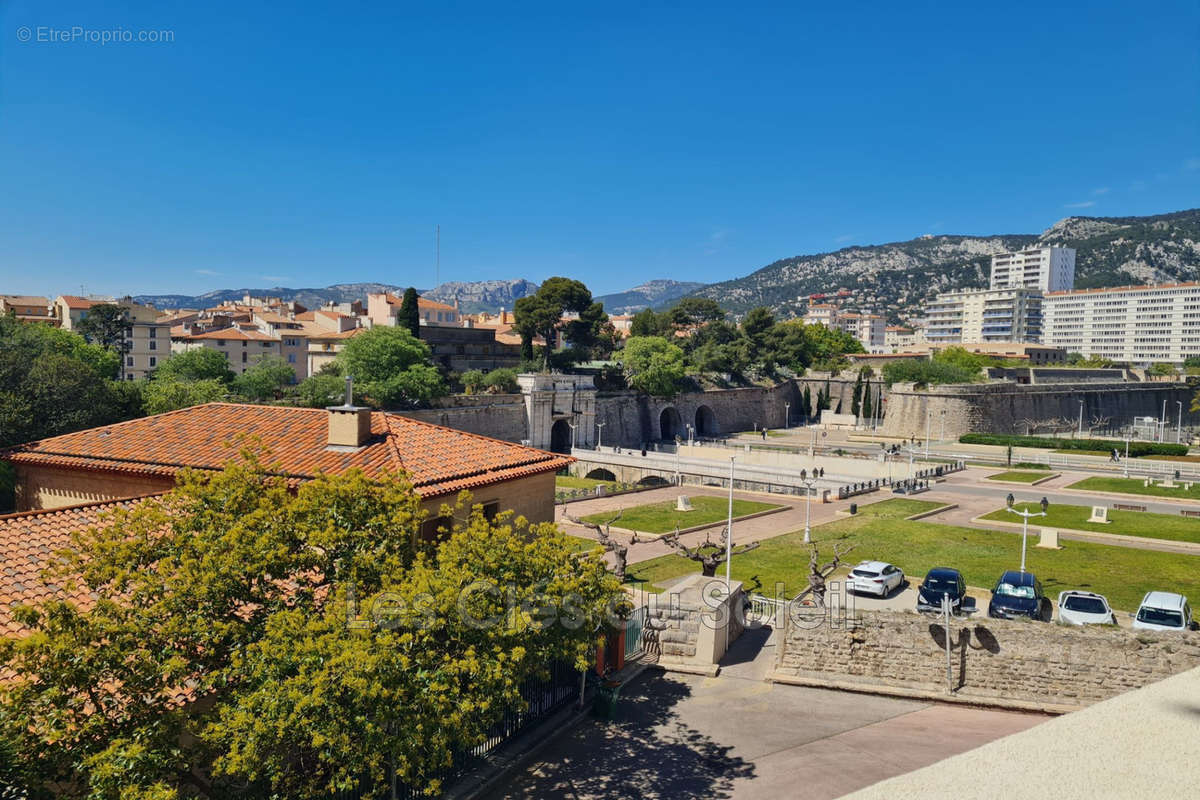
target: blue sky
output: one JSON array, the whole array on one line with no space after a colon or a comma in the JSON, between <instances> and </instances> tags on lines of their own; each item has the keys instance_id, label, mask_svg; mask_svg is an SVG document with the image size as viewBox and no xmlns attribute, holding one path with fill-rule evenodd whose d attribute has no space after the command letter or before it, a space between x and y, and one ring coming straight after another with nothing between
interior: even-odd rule
<instances>
[{"instance_id":1,"label":"blue sky","mask_svg":"<svg viewBox=\"0 0 1200 800\"><path fill-rule=\"evenodd\" d=\"M1137 215L1200 207L1200 3L1092 3L1058 11L1039 4L829 4L812 11L795 4L524 4L55 2L0 0L0 292L193 293L221 287L313 286L359 281L432 285L435 225L442 225L442 280L571 275L602 294L655 278L712 281L744 275L778 258L936 233L1038 232L1068 214ZM172 43L45 41L76 26L91 38L106 30L172 31Z\"/></svg>"}]
</instances>

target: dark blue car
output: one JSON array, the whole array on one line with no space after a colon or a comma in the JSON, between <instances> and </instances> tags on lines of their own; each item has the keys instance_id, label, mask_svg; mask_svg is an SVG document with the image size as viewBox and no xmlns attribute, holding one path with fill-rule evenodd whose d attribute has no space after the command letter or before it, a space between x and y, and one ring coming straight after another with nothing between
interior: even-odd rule
<instances>
[{"instance_id":1,"label":"dark blue car","mask_svg":"<svg viewBox=\"0 0 1200 800\"><path fill-rule=\"evenodd\" d=\"M952 610L955 614L960 611L966 592L964 579L959 571L951 568L938 567L930 570L918 588L917 610L928 612L941 612L943 596L949 596Z\"/></svg>"},{"instance_id":2,"label":"dark blue car","mask_svg":"<svg viewBox=\"0 0 1200 800\"><path fill-rule=\"evenodd\" d=\"M1037 620L1045 619L1044 610L1046 602L1041 584L1032 573L1017 571L1005 571L994 586L988 612L989 617L998 618L1007 618L1026 617Z\"/></svg>"}]
</instances>

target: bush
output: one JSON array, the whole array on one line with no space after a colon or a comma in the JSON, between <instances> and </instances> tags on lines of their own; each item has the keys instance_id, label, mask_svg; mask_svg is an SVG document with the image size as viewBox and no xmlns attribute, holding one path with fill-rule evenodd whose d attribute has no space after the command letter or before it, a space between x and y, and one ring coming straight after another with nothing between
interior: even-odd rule
<instances>
[{"instance_id":1,"label":"bush","mask_svg":"<svg viewBox=\"0 0 1200 800\"><path fill-rule=\"evenodd\" d=\"M1015 468L1029 470L1041 470L1045 471L1051 469L1047 465L1033 462L1019 462L1012 465Z\"/></svg>"},{"instance_id":2,"label":"bush","mask_svg":"<svg viewBox=\"0 0 1200 800\"><path fill-rule=\"evenodd\" d=\"M510 368L498 368L488 372L482 379L482 384L492 393L515 393L521 391L517 379L517 370Z\"/></svg>"},{"instance_id":3,"label":"bush","mask_svg":"<svg viewBox=\"0 0 1200 800\"><path fill-rule=\"evenodd\" d=\"M1014 435L973 433L960 436L959 443L1071 450L1109 451L1115 449L1122 455L1125 451L1125 440L1075 439ZM1130 441L1128 453L1132 457L1155 455L1187 455L1189 446L1176 444Z\"/></svg>"},{"instance_id":4,"label":"bush","mask_svg":"<svg viewBox=\"0 0 1200 800\"><path fill-rule=\"evenodd\" d=\"M951 363L918 359L904 359L884 365L881 373L887 385L910 382L918 385L941 384L972 383L978 380L978 369L973 371Z\"/></svg>"}]
</instances>

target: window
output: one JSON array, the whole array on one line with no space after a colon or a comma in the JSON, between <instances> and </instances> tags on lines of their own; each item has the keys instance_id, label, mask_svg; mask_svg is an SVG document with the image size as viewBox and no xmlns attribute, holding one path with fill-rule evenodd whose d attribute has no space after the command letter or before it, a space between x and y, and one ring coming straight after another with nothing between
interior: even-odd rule
<instances>
[{"instance_id":1,"label":"window","mask_svg":"<svg viewBox=\"0 0 1200 800\"><path fill-rule=\"evenodd\" d=\"M219 347L224 347L227 345L226 344L225 340L217 340L217 343Z\"/></svg>"},{"instance_id":2,"label":"window","mask_svg":"<svg viewBox=\"0 0 1200 800\"><path fill-rule=\"evenodd\" d=\"M295 354L289 354L287 358L288 362L293 364L296 363L296 359Z\"/></svg>"},{"instance_id":3,"label":"window","mask_svg":"<svg viewBox=\"0 0 1200 800\"><path fill-rule=\"evenodd\" d=\"M149 327L149 338L155 339L157 334L157 327Z\"/></svg>"},{"instance_id":4,"label":"window","mask_svg":"<svg viewBox=\"0 0 1200 800\"><path fill-rule=\"evenodd\" d=\"M499 501L491 501L483 505L483 513L488 522L493 521L500 511Z\"/></svg>"},{"instance_id":5,"label":"window","mask_svg":"<svg viewBox=\"0 0 1200 800\"><path fill-rule=\"evenodd\" d=\"M134 359L132 356L128 356L127 359L126 366L131 367L135 366L134 365Z\"/></svg>"},{"instance_id":6,"label":"window","mask_svg":"<svg viewBox=\"0 0 1200 800\"><path fill-rule=\"evenodd\" d=\"M152 356L150 357L149 358L149 366L152 368L156 366L156 357Z\"/></svg>"},{"instance_id":7,"label":"window","mask_svg":"<svg viewBox=\"0 0 1200 800\"><path fill-rule=\"evenodd\" d=\"M249 347L248 346L248 341L244 340L241 342L243 348Z\"/></svg>"},{"instance_id":8,"label":"window","mask_svg":"<svg viewBox=\"0 0 1200 800\"><path fill-rule=\"evenodd\" d=\"M242 359L241 359L243 364L246 364L248 359L248 355L245 351L242 354Z\"/></svg>"},{"instance_id":9,"label":"window","mask_svg":"<svg viewBox=\"0 0 1200 800\"><path fill-rule=\"evenodd\" d=\"M153 351L157 349L157 342L155 341L150 341L149 344L149 349Z\"/></svg>"}]
</instances>

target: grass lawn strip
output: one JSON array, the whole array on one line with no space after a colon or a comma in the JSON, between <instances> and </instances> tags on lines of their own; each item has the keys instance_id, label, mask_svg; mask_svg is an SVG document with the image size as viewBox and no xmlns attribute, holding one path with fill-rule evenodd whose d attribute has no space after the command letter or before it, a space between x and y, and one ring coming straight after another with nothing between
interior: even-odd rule
<instances>
[{"instance_id":1,"label":"grass lawn strip","mask_svg":"<svg viewBox=\"0 0 1200 800\"><path fill-rule=\"evenodd\" d=\"M859 507L858 516L867 516L899 519L943 507L943 503L910 499L894 498Z\"/></svg>"},{"instance_id":2,"label":"grass lawn strip","mask_svg":"<svg viewBox=\"0 0 1200 800\"><path fill-rule=\"evenodd\" d=\"M594 488L601 485L607 486L611 488L616 486L616 482L572 476L567 476L557 475L555 478L556 489L567 489Z\"/></svg>"},{"instance_id":3,"label":"grass lawn strip","mask_svg":"<svg viewBox=\"0 0 1200 800\"><path fill-rule=\"evenodd\" d=\"M677 526L680 530L722 521L727 518L728 500L724 497L702 496L691 496L692 511L675 511L676 501L671 500L626 508L613 525L620 528L654 534L673 532ZM765 511L782 508L780 505L739 499L733 501L733 515L735 519ZM603 525L613 519L617 514L616 510L597 513L582 517L584 521Z\"/></svg>"},{"instance_id":4,"label":"grass lawn strip","mask_svg":"<svg viewBox=\"0 0 1200 800\"><path fill-rule=\"evenodd\" d=\"M1108 510L1109 524L1088 522L1092 507L1069 505L1051 504L1048 508L1047 517L1030 517L1030 528L1046 527L1196 543L1200 543L1200 519L1143 512ZM1015 523L1021 523L1021 517L1002 508L984 515L979 519ZM1040 511L1040 505L1033 503L1016 503L1013 507L1019 510Z\"/></svg>"},{"instance_id":5,"label":"grass lawn strip","mask_svg":"<svg viewBox=\"0 0 1200 800\"><path fill-rule=\"evenodd\" d=\"M930 567L947 566L961 570L969 586L991 587L1002 572L1020 566L1020 537L1005 533L899 519L885 515L860 515L814 527L813 539L820 546L822 559L832 552L833 541L845 541L856 546L846 559L852 563L866 559L878 559L898 565L911 580L918 581ZM1124 611L1134 611L1146 591L1159 590L1181 593L1193 599L1200 598L1200 557L1068 540L1061 550L1028 549L1027 566L1043 583L1048 596L1054 601L1059 590L1082 589L1106 595L1113 606ZM732 559L732 578L742 581L748 590L773 596L777 582L782 584L781 595L791 597L807 586L808 550L799 531L763 541L759 548ZM681 576L699 571L698 564L672 554L630 566L629 579L659 586Z\"/></svg>"},{"instance_id":6,"label":"grass lawn strip","mask_svg":"<svg viewBox=\"0 0 1200 800\"><path fill-rule=\"evenodd\" d=\"M1011 482L1030 484L1048 477L1048 472L1016 471L1007 471L987 476L988 480L996 481Z\"/></svg>"},{"instance_id":7,"label":"grass lawn strip","mask_svg":"<svg viewBox=\"0 0 1200 800\"><path fill-rule=\"evenodd\" d=\"M1194 483L1190 491L1179 485L1173 488L1165 488L1157 485L1143 486L1143 479L1127 478L1089 477L1064 488L1101 492L1171 498L1200 500L1200 481Z\"/></svg>"}]
</instances>

